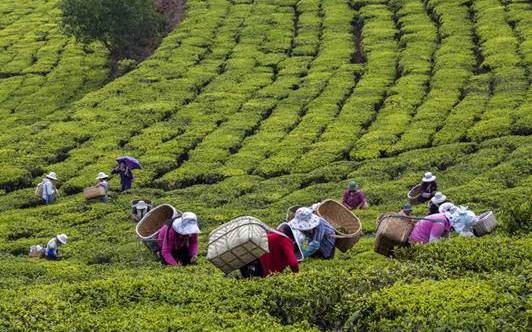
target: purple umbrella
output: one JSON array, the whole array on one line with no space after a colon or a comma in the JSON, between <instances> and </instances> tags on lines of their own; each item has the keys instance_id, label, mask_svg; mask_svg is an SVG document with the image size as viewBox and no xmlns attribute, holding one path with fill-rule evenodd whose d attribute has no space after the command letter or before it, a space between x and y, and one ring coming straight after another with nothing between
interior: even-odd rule
<instances>
[{"instance_id":1,"label":"purple umbrella","mask_svg":"<svg viewBox=\"0 0 532 332\"><path fill-rule=\"evenodd\" d=\"M124 162L128 168L129 167L131 169L141 169L141 165L139 161L136 159L132 157L128 156L124 156L116 158L116 161L120 162Z\"/></svg>"}]
</instances>

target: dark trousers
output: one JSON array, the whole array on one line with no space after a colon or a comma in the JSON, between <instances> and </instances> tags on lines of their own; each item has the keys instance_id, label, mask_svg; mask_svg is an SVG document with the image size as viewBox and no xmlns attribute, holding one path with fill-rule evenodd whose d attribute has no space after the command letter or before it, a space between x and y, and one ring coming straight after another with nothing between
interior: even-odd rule
<instances>
[{"instance_id":1,"label":"dark trousers","mask_svg":"<svg viewBox=\"0 0 532 332\"><path fill-rule=\"evenodd\" d=\"M243 277L246 278L258 277L262 277L263 274L262 267L259 260L257 260L253 262L240 268L240 271Z\"/></svg>"}]
</instances>

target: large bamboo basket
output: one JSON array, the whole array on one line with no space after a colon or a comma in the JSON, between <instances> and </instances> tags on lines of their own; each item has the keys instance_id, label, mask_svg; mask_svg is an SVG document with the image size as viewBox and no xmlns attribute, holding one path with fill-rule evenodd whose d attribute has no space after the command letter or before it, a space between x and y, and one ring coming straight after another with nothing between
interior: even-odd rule
<instances>
[{"instance_id":1,"label":"large bamboo basket","mask_svg":"<svg viewBox=\"0 0 532 332\"><path fill-rule=\"evenodd\" d=\"M94 187L89 187L84 189L83 194L86 200L88 200L98 198L106 195L106 193L105 189L101 186L92 186Z\"/></svg>"},{"instance_id":2,"label":"large bamboo basket","mask_svg":"<svg viewBox=\"0 0 532 332\"><path fill-rule=\"evenodd\" d=\"M408 243L409 237L415 225L414 219L409 218L405 216L398 215L397 213L382 213L377 220L377 234L381 234L391 240L400 244L404 244Z\"/></svg>"},{"instance_id":3,"label":"large bamboo basket","mask_svg":"<svg viewBox=\"0 0 532 332\"><path fill-rule=\"evenodd\" d=\"M153 209L144 216L141 221L137 224L136 229L137 234L141 240L146 240L157 239L158 234L161 227L165 224L178 217L182 215L182 213L169 204L162 204Z\"/></svg>"},{"instance_id":4,"label":"large bamboo basket","mask_svg":"<svg viewBox=\"0 0 532 332\"><path fill-rule=\"evenodd\" d=\"M362 231L362 225L358 217L356 216L339 202L329 199L322 202L318 209L318 215L322 217L330 223L336 230L336 246L341 252L346 252L356 244L363 234Z\"/></svg>"},{"instance_id":5,"label":"large bamboo basket","mask_svg":"<svg viewBox=\"0 0 532 332\"><path fill-rule=\"evenodd\" d=\"M497 223L496 220L494 213L492 211L488 211L483 213L478 217L478 221L473 225L473 232L475 236L480 237L488 234L492 232L495 228Z\"/></svg>"},{"instance_id":6,"label":"large bamboo basket","mask_svg":"<svg viewBox=\"0 0 532 332\"><path fill-rule=\"evenodd\" d=\"M407 196L409 201L411 205L417 205L423 203L424 201L423 197L421 196L422 190L421 184L418 184L412 188L408 193Z\"/></svg>"}]
</instances>

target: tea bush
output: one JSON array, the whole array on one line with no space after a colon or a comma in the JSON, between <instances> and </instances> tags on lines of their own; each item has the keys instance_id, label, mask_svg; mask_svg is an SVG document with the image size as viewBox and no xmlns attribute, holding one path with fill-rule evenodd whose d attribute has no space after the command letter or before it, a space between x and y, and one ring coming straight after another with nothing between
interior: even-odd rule
<instances>
[{"instance_id":1,"label":"tea bush","mask_svg":"<svg viewBox=\"0 0 532 332\"><path fill-rule=\"evenodd\" d=\"M461 0L328 0L186 1L186 17L151 56L119 78L109 82L106 49L98 43L82 48L59 33L59 0L5 0L0 5L0 166L0 330L282 330L492 330L527 331L530 275L530 203L532 141L530 114L531 10L527 1ZM348 253L336 252L334 259L303 261L300 274L284 273L264 279L241 280L236 273L225 276L205 259L209 230L239 215L253 215L274 227L285 220L289 206L309 205L326 198L339 199L351 178L358 181L371 207L355 211L362 223L364 235ZM499 223L494 234L479 238L452 237L447 241L397 250L393 259L374 253L375 220L384 211L398 211L407 200L406 193L429 170L437 176L439 187L453 203L468 206L478 214L492 209ZM180 268L162 267L137 239L130 217L130 200L145 198L199 214L201 228L199 264ZM97 172L111 170L118 155L133 155L142 162L131 191L118 195L119 178L111 178L110 203L86 202L81 195L83 188L94 183ZM69 235L69 244L61 248L62 260L54 262L27 258L30 245L43 244L61 231ZM50 170L58 173L59 201L43 206L33 189ZM428 207L416 204L414 215L425 215Z\"/></svg>"}]
</instances>

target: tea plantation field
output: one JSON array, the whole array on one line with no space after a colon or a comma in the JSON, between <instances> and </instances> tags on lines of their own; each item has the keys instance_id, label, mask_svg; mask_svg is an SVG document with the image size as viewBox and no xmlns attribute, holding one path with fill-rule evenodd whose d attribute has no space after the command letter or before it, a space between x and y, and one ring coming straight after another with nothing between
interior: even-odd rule
<instances>
[{"instance_id":1,"label":"tea plantation field","mask_svg":"<svg viewBox=\"0 0 532 332\"><path fill-rule=\"evenodd\" d=\"M525 0L186 0L186 18L166 37L154 54L126 75L109 81L108 54L100 44L84 47L63 36L58 26L61 14L57 0L1 0L0 5L0 316L0 331L176 330L219 331L344 330L348 331L429 330L531 331L532 120L532 4ZM205 259L208 231L239 215L252 215L274 226L283 221L287 207L313 203L326 198L339 199L350 178L358 180L372 207L359 213L365 235L349 253L337 253L332 261L305 260L298 275L288 273L259 280L244 280L224 275ZM398 210L406 201L406 193L429 170L438 176L440 189L452 200L479 212L494 210L500 223L494 235L471 239L456 236L440 243L402 250L394 260L373 253L375 219L381 212ZM181 268L162 267L137 240L129 215L129 201L140 197L198 213L202 229L199 265ZM145 168L136 172L133 192L118 195L119 179L111 179L112 194L110 203L85 203L81 191L93 183L98 171L110 172L118 155L135 155ZM55 262L27 258L30 245L45 243L61 231L69 235L69 243L62 248L63 260ZM49 171L58 172L60 199L46 207L33 195L35 187ZM419 205L414 212L420 215L427 209Z\"/></svg>"}]
</instances>

